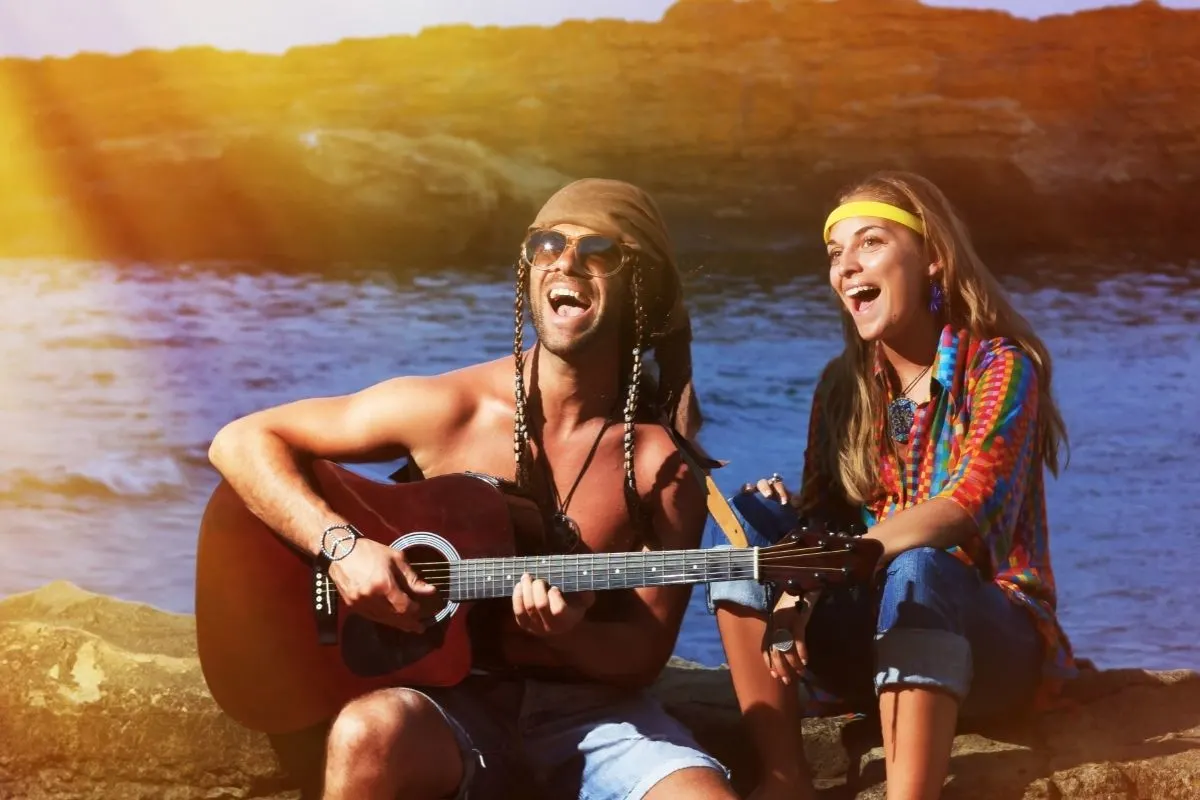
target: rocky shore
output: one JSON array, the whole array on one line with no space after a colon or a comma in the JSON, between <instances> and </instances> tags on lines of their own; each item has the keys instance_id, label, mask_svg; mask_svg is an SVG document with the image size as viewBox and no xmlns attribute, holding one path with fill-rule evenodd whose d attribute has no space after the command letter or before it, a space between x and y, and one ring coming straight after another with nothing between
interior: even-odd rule
<instances>
[{"instance_id":1,"label":"rocky shore","mask_svg":"<svg viewBox=\"0 0 1200 800\"><path fill-rule=\"evenodd\" d=\"M1189 230L1200 213L1200 58L1200 10L1174 10L1149 2L1030 21L993 11L934 8L909 0L679 0L658 23L570 22L548 28L435 28L424 33L300 48L278 57L200 48L0 63L0 84L12 124L0 132L0 255L64 255L151 259L243 259L266 262L488 265L509 257L533 209L566 180L595 174L634 180L656 193L685 251L816 250L818 226L837 187L878 167L916 168L940 182L961 208L984 251L1019 254L1084 253L1111 260L1124 252L1163 259L1196 257Z\"/></svg>"},{"instance_id":2,"label":"rocky shore","mask_svg":"<svg viewBox=\"0 0 1200 800\"><path fill-rule=\"evenodd\" d=\"M0 759L0 798L35 800L210 800L298 797L265 737L243 730L222 714L208 695L195 653L193 618L86 592L58 581L33 592L0 599ZM1072 707L1008 729L965 732L957 737L946 798L1046 800L1183 800L1200 796L1200 676L1190 671L1156 672L1127 669L1089 672L1071 691ZM743 789L753 777L727 672L678 662L668 669L655 689L666 705L730 766ZM883 772L877 732L867 722L827 719L804 722L809 757L825 798L884 798Z\"/></svg>"}]
</instances>

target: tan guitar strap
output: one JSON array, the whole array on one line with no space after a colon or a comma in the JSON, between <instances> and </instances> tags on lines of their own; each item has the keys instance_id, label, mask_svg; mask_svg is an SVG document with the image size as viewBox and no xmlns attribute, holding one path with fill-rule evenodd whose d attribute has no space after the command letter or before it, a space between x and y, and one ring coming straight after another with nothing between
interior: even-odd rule
<instances>
[{"instance_id":1,"label":"tan guitar strap","mask_svg":"<svg viewBox=\"0 0 1200 800\"><path fill-rule=\"evenodd\" d=\"M728 502L711 476L711 469L722 466L724 462L717 461L697 453L692 444L683 437L668 422L662 421L663 426L672 438L685 462L705 493L708 511L731 545L742 548L749 546L747 535ZM700 460L705 461L705 466L701 466Z\"/></svg>"}]
</instances>

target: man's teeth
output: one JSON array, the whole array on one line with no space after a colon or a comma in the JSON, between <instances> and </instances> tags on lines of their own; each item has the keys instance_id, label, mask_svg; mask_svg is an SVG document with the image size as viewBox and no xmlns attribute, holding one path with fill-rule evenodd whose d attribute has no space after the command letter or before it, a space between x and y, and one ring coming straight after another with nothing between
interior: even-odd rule
<instances>
[{"instance_id":1,"label":"man's teeth","mask_svg":"<svg viewBox=\"0 0 1200 800\"><path fill-rule=\"evenodd\" d=\"M570 289L560 287L552 289L549 296L551 300L557 300L565 298L570 298L580 302L582 302L582 297L580 293Z\"/></svg>"}]
</instances>

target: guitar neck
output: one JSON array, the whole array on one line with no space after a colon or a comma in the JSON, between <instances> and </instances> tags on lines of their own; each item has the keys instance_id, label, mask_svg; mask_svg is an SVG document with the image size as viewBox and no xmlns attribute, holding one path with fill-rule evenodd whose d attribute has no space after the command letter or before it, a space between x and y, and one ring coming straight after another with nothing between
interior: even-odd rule
<instances>
[{"instance_id":1,"label":"guitar neck","mask_svg":"<svg viewBox=\"0 0 1200 800\"><path fill-rule=\"evenodd\" d=\"M565 592L622 589L666 585L689 584L758 578L757 548L732 548L715 550L684 550L626 553L607 553L475 559L450 562L450 601L467 601L511 596L513 587L525 572Z\"/></svg>"}]
</instances>

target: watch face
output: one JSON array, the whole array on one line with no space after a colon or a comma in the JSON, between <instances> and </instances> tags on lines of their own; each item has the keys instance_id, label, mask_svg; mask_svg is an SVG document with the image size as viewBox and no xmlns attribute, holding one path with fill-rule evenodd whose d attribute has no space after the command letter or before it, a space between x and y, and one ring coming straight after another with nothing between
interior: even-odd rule
<instances>
[{"instance_id":1,"label":"watch face","mask_svg":"<svg viewBox=\"0 0 1200 800\"><path fill-rule=\"evenodd\" d=\"M354 548L356 541L361 535L353 526L339 526L328 527L322 535L321 548L323 554L329 561L336 561L346 557Z\"/></svg>"}]
</instances>

